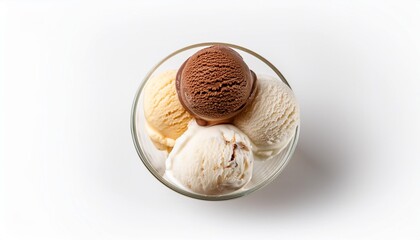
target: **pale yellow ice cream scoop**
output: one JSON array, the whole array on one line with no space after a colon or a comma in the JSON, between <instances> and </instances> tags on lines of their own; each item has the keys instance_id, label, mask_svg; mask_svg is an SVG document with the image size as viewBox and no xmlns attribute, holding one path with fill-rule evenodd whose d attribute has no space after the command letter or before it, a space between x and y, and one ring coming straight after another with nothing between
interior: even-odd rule
<instances>
[{"instance_id":1,"label":"pale yellow ice cream scoop","mask_svg":"<svg viewBox=\"0 0 420 240\"><path fill-rule=\"evenodd\" d=\"M177 70L168 70L148 80L144 90L144 112L146 120L146 129L150 138L158 149L163 150L170 151L175 144L175 140L187 130L188 122L193 118L183 107L179 101L175 87L175 82Z\"/></svg>"}]
</instances>

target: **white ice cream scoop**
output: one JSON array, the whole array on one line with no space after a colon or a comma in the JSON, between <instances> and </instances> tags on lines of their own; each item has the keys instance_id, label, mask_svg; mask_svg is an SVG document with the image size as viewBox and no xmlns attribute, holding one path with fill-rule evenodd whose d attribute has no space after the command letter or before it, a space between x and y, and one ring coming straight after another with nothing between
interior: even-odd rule
<instances>
[{"instance_id":1,"label":"white ice cream scoop","mask_svg":"<svg viewBox=\"0 0 420 240\"><path fill-rule=\"evenodd\" d=\"M222 194L234 191L242 187L249 182L252 176L253 162L253 156L250 142L247 136L234 126L227 124L204 127L198 126L194 121L189 124L188 129L181 137L177 139L175 145L166 162L166 176L176 182L188 189L201 194L213 195Z\"/></svg>"},{"instance_id":2,"label":"white ice cream scoop","mask_svg":"<svg viewBox=\"0 0 420 240\"><path fill-rule=\"evenodd\" d=\"M257 75L257 92L254 100L245 110L235 117L234 124L236 126L247 135L255 146L254 153L264 160L277 154L284 148L294 135L296 128L300 121L299 112L299 107L292 91L287 85L280 80L271 76L261 75Z\"/></svg>"}]
</instances>

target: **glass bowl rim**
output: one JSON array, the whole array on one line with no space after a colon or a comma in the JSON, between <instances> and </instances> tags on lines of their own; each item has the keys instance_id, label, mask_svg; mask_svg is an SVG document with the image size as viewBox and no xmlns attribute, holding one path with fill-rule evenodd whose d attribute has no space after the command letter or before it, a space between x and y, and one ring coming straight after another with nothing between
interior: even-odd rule
<instances>
[{"instance_id":1,"label":"glass bowl rim","mask_svg":"<svg viewBox=\"0 0 420 240\"><path fill-rule=\"evenodd\" d=\"M300 124L297 125L294 136L291 140L292 145L286 154L281 166L280 166L276 172L259 184L247 190L226 195L202 195L187 191L173 185L167 183L168 181L162 177L150 163L148 160L139 141L138 141L136 124L137 108L140 96L147 81L155 71L158 68L165 62L172 57L182 52L195 48L221 44L243 51L255 57L263 62L270 67L285 84L291 89L291 87L280 71L269 61L257 53L251 50L241 46L224 42L203 42L186 46L171 53L160 61L146 74L136 92L132 106L130 123L132 139L139 157L150 173L163 184L170 189L182 195L196 199L202 200L215 201L228 200L242 197L262 188L266 186L274 180L283 170L290 160L295 150L299 138Z\"/></svg>"}]
</instances>

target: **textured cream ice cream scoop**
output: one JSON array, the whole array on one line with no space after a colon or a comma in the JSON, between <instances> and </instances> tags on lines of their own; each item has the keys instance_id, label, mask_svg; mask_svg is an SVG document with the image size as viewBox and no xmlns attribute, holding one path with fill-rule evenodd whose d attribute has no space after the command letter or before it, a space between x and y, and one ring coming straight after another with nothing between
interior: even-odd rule
<instances>
[{"instance_id":1,"label":"textured cream ice cream scoop","mask_svg":"<svg viewBox=\"0 0 420 240\"><path fill-rule=\"evenodd\" d=\"M253 162L253 157L250 140L238 129L232 125L226 124L204 127L199 126L193 121L186 132L177 140L175 145L166 162L166 174L170 179L174 179L180 184L188 189L198 193L213 195L231 192L236 190L242 187L249 182L252 176Z\"/></svg>"},{"instance_id":2,"label":"textured cream ice cream scoop","mask_svg":"<svg viewBox=\"0 0 420 240\"><path fill-rule=\"evenodd\" d=\"M179 101L175 87L176 70L169 70L149 79L144 90L144 112L146 120L146 129L150 138L158 149L170 151L175 144L175 140L187 130L188 122L193 118L183 107Z\"/></svg>"},{"instance_id":3,"label":"textured cream ice cream scoop","mask_svg":"<svg viewBox=\"0 0 420 240\"><path fill-rule=\"evenodd\" d=\"M242 112L234 119L234 125L236 126L247 135L255 146L254 153L264 158L268 158L277 154L283 149L294 135L296 127L300 121L298 104L293 93L289 87L279 79L264 75L258 75L257 90L254 101Z\"/></svg>"}]
</instances>

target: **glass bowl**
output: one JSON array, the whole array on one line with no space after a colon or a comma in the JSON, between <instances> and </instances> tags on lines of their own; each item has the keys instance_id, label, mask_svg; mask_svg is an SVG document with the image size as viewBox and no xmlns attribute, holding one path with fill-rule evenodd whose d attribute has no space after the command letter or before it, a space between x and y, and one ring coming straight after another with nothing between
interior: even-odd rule
<instances>
[{"instance_id":1,"label":"glass bowl","mask_svg":"<svg viewBox=\"0 0 420 240\"><path fill-rule=\"evenodd\" d=\"M148 80L154 75L170 69L178 69L185 60L199 50L206 47L217 44L221 44L226 45L236 50L242 57L251 70L258 74L263 74L275 76L281 81L290 86L286 80L277 68L267 60L258 54L246 48L233 44L217 42L207 42L187 46L172 53L163 59L153 67L140 84L135 96L132 108L131 119L131 132L135 147L140 158L149 171L162 183L169 188L183 195L194 198L204 200L227 200L244 196L265 186L274 180L281 172L285 167L293 154L298 141L300 125L298 125L292 138L285 148L277 155L265 161L254 161L253 175L251 181L242 188L236 191L227 194L219 195L206 195L192 192L178 186L166 179L164 175L165 171L165 161L168 154L166 152L157 150L147 135L145 127L145 118L143 109L144 95L143 89Z\"/></svg>"}]
</instances>

